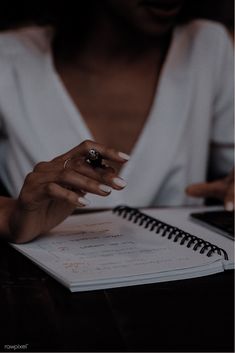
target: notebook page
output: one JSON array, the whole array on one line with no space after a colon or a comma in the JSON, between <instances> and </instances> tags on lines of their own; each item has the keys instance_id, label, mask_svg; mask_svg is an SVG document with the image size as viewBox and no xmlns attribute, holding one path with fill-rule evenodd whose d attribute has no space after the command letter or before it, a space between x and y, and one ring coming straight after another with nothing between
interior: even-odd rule
<instances>
[{"instance_id":1,"label":"notebook page","mask_svg":"<svg viewBox=\"0 0 235 353\"><path fill-rule=\"evenodd\" d=\"M215 262L219 262L219 268L221 265L221 257L216 255L210 258L205 255L200 254L170 241L131 222L127 221L111 212L106 212L97 214L77 216L70 217L64 222L53 230L49 235L41 237L30 243L21 245L13 245L19 250L31 258L45 269L69 283L81 283L93 282L94 284L109 280L111 282L129 280L134 276L141 278L152 275L157 276L170 276L174 273L178 273L188 269L188 274L193 269L197 269Z\"/></svg>"},{"instance_id":2,"label":"notebook page","mask_svg":"<svg viewBox=\"0 0 235 353\"><path fill-rule=\"evenodd\" d=\"M225 268L229 269L234 267L234 241L226 237L190 220L190 214L194 212L201 212L211 210L219 210L222 208L214 207L196 207L189 207L185 208L167 208L147 210L143 210L144 213L180 228L192 234L197 236L218 246L222 248L227 252L230 261L225 261Z\"/></svg>"}]
</instances>

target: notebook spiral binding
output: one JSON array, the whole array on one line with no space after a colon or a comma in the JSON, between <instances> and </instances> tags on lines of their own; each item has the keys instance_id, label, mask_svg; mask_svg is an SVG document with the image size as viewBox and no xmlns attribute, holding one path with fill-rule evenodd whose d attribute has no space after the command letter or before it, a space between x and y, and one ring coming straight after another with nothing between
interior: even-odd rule
<instances>
[{"instance_id":1,"label":"notebook spiral binding","mask_svg":"<svg viewBox=\"0 0 235 353\"><path fill-rule=\"evenodd\" d=\"M202 254L206 253L208 257L212 256L214 253L218 253L221 257L223 255L225 260L228 260L228 256L227 252L223 249L217 246L198 237L184 231L176 227L170 225L164 222L143 213L137 209L130 207L121 205L114 208L113 211L116 214L145 228L155 232L163 237L165 237L174 242L178 242L181 246L185 245L189 248L191 248L195 251L198 251Z\"/></svg>"}]
</instances>

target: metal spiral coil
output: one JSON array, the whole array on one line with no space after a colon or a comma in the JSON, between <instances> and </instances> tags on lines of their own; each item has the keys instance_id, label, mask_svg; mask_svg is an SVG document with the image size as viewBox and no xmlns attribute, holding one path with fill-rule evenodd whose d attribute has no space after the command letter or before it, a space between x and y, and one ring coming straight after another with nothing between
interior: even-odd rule
<instances>
[{"instance_id":1,"label":"metal spiral coil","mask_svg":"<svg viewBox=\"0 0 235 353\"><path fill-rule=\"evenodd\" d=\"M187 246L185 247L190 248L194 251L199 251L200 255L205 253L209 257L216 253L221 256L223 255L225 260L228 260L228 256L227 252L223 249L215 245L196 236L186 232L176 227L174 227L164 222L147 215L135 208L130 207L123 205L114 208L113 212L119 216L140 226L142 226L150 231L160 235L182 246Z\"/></svg>"}]
</instances>

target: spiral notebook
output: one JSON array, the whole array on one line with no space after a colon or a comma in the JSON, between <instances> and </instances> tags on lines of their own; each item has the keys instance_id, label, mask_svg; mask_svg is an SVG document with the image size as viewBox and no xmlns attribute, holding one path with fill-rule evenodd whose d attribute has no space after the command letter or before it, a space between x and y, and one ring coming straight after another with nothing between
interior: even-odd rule
<instances>
[{"instance_id":1,"label":"spiral notebook","mask_svg":"<svg viewBox=\"0 0 235 353\"><path fill-rule=\"evenodd\" d=\"M12 245L18 250L38 265L57 280L74 292L118 287L177 280L203 276L224 271L233 267L233 241L220 236L216 243L212 241L217 235L196 225L192 225L198 234L189 233L188 210L167 209L148 211L149 215L136 209L124 206L120 206L111 211L101 212L84 215L72 216L48 234L40 237L30 243L19 245ZM178 220L184 229L176 225Z\"/></svg>"}]
</instances>

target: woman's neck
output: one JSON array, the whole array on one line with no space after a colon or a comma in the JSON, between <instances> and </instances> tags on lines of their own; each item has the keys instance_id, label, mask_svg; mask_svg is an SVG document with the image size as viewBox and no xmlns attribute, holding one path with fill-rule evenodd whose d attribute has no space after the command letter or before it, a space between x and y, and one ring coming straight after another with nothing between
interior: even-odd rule
<instances>
[{"instance_id":1,"label":"woman's neck","mask_svg":"<svg viewBox=\"0 0 235 353\"><path fill-rule=\"evenodd\" d=\"M96 13L95 19L86 23L86 30L71 28L66 31L59 31L55 36L55 49L54 53L57 61L61 61L65 64L74 65L78 65L84 69L90 70L94 70L115 66L121 66L135 63L152 54L158 57L163 55L167 49L170 42L171 33L164 37L156 38L149 37L131 30L118 22L119 21L106 13L104 9L98 14ZM81 33L87 33L84 35Z\"/></svg>"}]
</instances>

